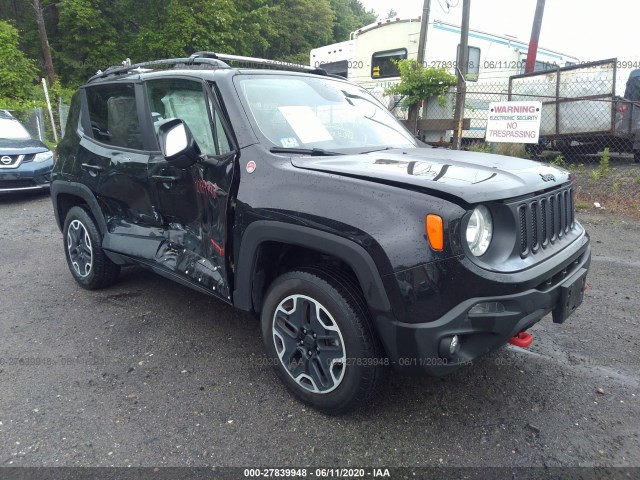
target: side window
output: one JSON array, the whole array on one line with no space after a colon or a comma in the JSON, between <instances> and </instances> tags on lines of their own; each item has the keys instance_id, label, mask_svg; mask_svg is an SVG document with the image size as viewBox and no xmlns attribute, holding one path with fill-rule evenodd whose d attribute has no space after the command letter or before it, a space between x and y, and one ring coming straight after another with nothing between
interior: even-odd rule
<instances>
[{"instance_id":1,"label":"side window","mask_svg":"<svg viewBox=\"0 0 640 480\"><path fill-rule=\"evenodd\" d=\"M216 136L216 148L217 154L222 155L232 152L231 144L222 124L220 116L216 110L215 110L212 105L211 109L213 113L214 117L214 124Z\"/></svg>"},{"instance_id":2,"label":"side window","mask_svg":"<svg viewBox=\"0 0 640 480\"><path fill-rule=\"evenodd\" d=\"M377 78L396 77L400 75L398 68L394 61L402 60L407 58L407 49L400 49L390 50L377 52L372 55L372 61L371 78Z\"/></svg>"},{"instance_id":3,"label":"side window","mask_svg":"<svg viewBox=\"0 0 640 480\"><path fill-rule=\"evenodd\" d=\"M94 139L105 144L131 149L142 150L143 146L134 90L134 85L129 83L95 85L86 88L86 94L91 127L91 132Z\"/></svg>"},{"instance_id":4,"label":"side window","mask_svg":"<svg viewBox=\"0 0 640 480\"><path fill-rule=\"evenodd\" d=\"M208 99L203 90L202 83L196 81L181 79L150 80L146 85L153 124L157 128L163 121L174 118L181 119L190 129L202 153L207 156L216 156L231 151L230 143L225 133L219 118L211 103L208 109ZM215 130L213 129L209 114L209 110L213 113Z\"/></svg>"},{"instance_id":5,"label":"side window","mask_svg":"<svg viewBox=\"0 0 640 480\"><path fill-rule=\"evenodd\" d=\"M214 136L216 151L217 155L224 155L229 153L233 150L231 142L225 130L219 113L211 97L209 97L209 108L213 115L214 131Z\"/></svg>"},{"instance_id":6,"label":"side window","mask_svg":"<svg viewBox=\"0 0 640 480\"><path fill-rule=\"evenodd\" d=\"M478 81L479 76L480 64L480 59L481 49L476 47L468 46L468 64L466 80L469 81ZM458 45L457 50L457 64L460 64L460 45Z\"/></svg>"}]
</instances>

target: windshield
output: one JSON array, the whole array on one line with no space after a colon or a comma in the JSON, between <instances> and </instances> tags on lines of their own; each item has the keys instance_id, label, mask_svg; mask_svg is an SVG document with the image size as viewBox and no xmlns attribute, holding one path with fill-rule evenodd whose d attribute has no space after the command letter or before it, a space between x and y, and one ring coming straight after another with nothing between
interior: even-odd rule
<instances>
[{"instance_id":1,"label":"windshield","mask_svg":"<svg viewBox=\"0 0 640 480\"><path fill-rule=\"evenodd\" d=\"M304 149L319 148L332 151L357 149L367 151L391 147L408 148L417 146L416 141L379 102L361 87L323 77L290 76L284 75L263 75L259 76L236 76L237 85L240 96L254 122L265 137L277 147Z\"/></svg>"},{"instance_id":2,"label":"windshield","mask_svg":"<svg viewBox=\"0 0 640 480\"><path fill-rule=\"evenodd\" d=\"M12 119L6 119L0 118L0 138L9 139L17 139L21 140L26 139L30 139L30 136L26 129L16 120Z\"/></svg>"}]
</instances>

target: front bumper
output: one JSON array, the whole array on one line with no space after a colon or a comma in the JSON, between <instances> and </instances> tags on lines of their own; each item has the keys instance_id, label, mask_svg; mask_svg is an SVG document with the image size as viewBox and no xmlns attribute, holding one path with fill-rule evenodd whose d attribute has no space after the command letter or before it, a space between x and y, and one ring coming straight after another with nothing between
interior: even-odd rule
<instances>
[{"instance_id":1,"label":"front bumper","mask_svg":"<svg viewBox=\"0 0 640 480\"><path fill-rule=\"evenodd\" d=\"M472 362L481 356L499 348L515 335L529 328L551 312L561 310L559 302L562 297L562 290L567 284L577 280L583 280L590 265L591 249L587 240L581 248L543 277L535 279L533 285L527 282L527 288L516 293L481 296L472 296L461 302L433 321L413 323L401 322L390 318L376 317L376 325L391 364L396 370L411 373L424 373L441 376ZM449 348L450 340L457 335L460 343L453 355ZM477 304L500 305L488 311L478 312ZM464 284L464 279L460 278L459 288L473 292L472 288ZM559 321L565 318L554 317Z\"/></svg>"},{"instance_id":2,"label":"front bumper","mask_svg":"<svg viewBox=\"0 0 640 480\"><path fill-rule=\"evenodd\" d=\"M53 166L53 159L42 162L30 162L22 163L18 168L12 169L0 169L0 192L15 192L48 189L50 185L51 173Z\"/></svg>"}]
</instances>

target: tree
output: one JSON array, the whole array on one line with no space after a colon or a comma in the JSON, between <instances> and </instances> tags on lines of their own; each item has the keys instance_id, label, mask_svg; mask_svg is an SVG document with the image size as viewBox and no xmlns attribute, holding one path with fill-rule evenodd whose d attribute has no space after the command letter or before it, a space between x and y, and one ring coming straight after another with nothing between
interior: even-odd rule
<instances>
[{"instance_id":1,"label":"tree","mask_svg":"<svg viewBox=\"0 0 640 480\"><path fill-rule=\"evenodd\" d=\"M270 7L266 0L196 0L189 2L182 0L119 0L115 3L124 4L133 11L145 13L129 18L128 25L122 28L137 33L131 38L127 55L135 61L140 61L177 56L183 56L199 51L205 50L242 55L260 55L268 46L266 37L274 34L273 23L270 17Z\"/></svg>"},{"instance_id":2,"label":"tree","mask_svg":"<svg viewBox=\"0 0 640 480\"><path fill-rule=\"evenodd\" d=\"M234 42L235 49L233 53L241 55L257 56L262 57L269 47L268 38L273 38L276 33L276 29L274 20L275 16L273 9L269 4L267 0L235 0L235 7L237 12L233 20L232 27L232 31L236 32L236 38Z\"/></svg>"},{"instance_id":3,"label":"tree","mask_svg":"<svg viewBox=\"0 0 640 480\"><path fill-rule=\"evenodd\" d=\"M333 41L338 42L348 40L350 36L350 33L365 25L372 23L376 20L376 14L372 11L366 11L364 7L359 0L331 0L331 7L334 11L335 17L333 28Z\"/></svg>"},{"instance_id":4,"label":"tree","mask_svg":"<svg viewBox=\"0 0 640 480\"><path fill-rule=\"evenodd\" d=\"M60 71L64 73L64 80L79 83L99 70L124 60L118 50L119 36L108 13L107 7L110 2L98 0L62 0L59 4L59 19L58 48L57 57Z\"/></svg>"},{"instance_id":5,"label":"tree","mask_svg":"<svg viewBox=\"0 0 640 480\"><path fill-rule=\"evenodd\" d=\"M37 26L42 26L49 38L52 63L63 85L74 86L84 81L98 70L120 64L126 57L136 62L187 55L200 50L206 50L308 63L310 49L348 39L351 32L376 20L375 12L365 10L360 0L21 0L0 0L0 19L6 19L20 31L20 49L30 57L38 59L43 55L42 70L49 72L46 50L41 44ZM38 23L34 22L32 2L38 6Z\"/></svg>"},{"instance_id":6,"label":"tree","mask_svg":"<svg viewBox=\"0 0 640 480\"><path fill-rule=\"evenodd\" d=\"M264 53L267 57L273 59L280 59L307 64L309 60L309 52L313 48L333 42L333 24L335 15L328 0L272 0L270 13L274 24L273 34L268 38L269 46Z\"/></svg>"},{"instance_id":7,"label":"tree","mask_svg":"<svg viewBox=\"0 0 640 480\"><path fill-rule=\"evenodd\" d=\"M34 61L26 57L19 49L19 38L17 29L8 23L0 20L0 98L8 98L18 100L25 100L31 98L34 83L37 82L37 69Z\"/></svg>"},{"instance_id":8,"label":"tree","mask_svg":"<svg viewBox=\"0 0 640 480\"><path fill-rule=\"evenodd\" d=\"M42 53L44 58L45 67L47 74L49 85L53 85L55 82L55 75L51 53L42 9L40 5L40 0L32 0L32 6L34 10L37 27L42 49Z\"/></svg>"},{"instance_id":9,"label":"tree","mask_svg":"<svg viewBox=\"0 0 640 480\"><path fill-rule=\"evenodd\" d=\"M364 6L360 0L350 0L349 6L354 15L356 19L356 28L362 27L362 26L370 24L376 21L377 15L374 10L366 10Z\"/></svg>"},{"instance_id":10,"label":"tree","mask_svg":"<svg viewBox=\"0 0 640 480\"><path fill-rule=\"evenodd\" d=\"M395 9L391 8L387 14L386 17L386 19L393 19L397 17L398 15Z\"/></svg>"}]
</instances>

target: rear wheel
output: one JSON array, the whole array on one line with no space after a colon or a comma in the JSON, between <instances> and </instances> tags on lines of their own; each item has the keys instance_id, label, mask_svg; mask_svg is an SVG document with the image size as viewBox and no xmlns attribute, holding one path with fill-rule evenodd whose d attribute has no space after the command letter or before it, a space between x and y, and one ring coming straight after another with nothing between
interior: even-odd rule
<instances>
[{"instance_id":1,"label":"rear wheel","mask_svg":"<svg viewBox=\"0 0 640 480\"><path fill-rule=\"evenodd\" d=\"M119 266L115 264L106 256L101 247L102 239L93 219L82 207L77 206L70 209L66 217L63 230L65 254L69 268L76 282L84 288L92 290L108 287L116 281L120 270Z\"/></svg>"},{"instance_id":2,"label":"rear wheel","mask_svg":"<svg viewBox=\"0 0 640 480\"><path fill-rule=\"evenodd\" d=\"M263 339L267 353L272 360L276 373L293 395L303 402L326 413L335 414L343 413L361 405L370 399L380 379L383 362L380 356L380 350L359 290L341 274L311 268L287 273L275 280L267 292L261 316Z\"/></svg>"}]
</instances>

